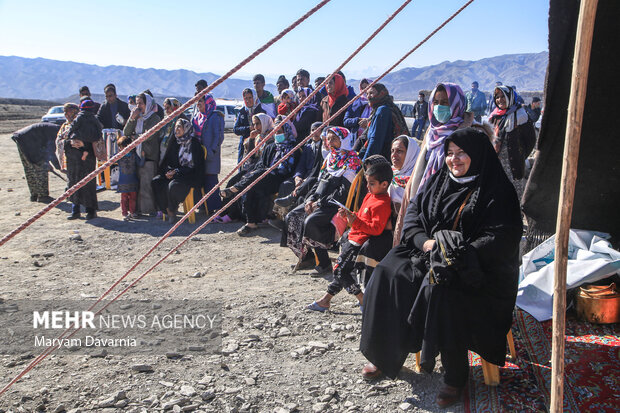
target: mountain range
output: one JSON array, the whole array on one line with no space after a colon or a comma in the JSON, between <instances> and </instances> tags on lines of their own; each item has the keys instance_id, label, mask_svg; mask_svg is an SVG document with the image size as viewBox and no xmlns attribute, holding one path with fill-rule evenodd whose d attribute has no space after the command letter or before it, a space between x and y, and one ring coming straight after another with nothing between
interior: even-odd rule
<instances>
[{"instance_id":1,"label":"mountain range","mask_svg":"<svg viewBox=\"0 0 620 413\"><path fill-rule=\"evenodd\" d=\"M211 72L201 73L185 70L143 69L125 66L101 66L40 58L26 58L14 56L0 56L0 96L7 98L45 99L63 102L83 85L88 85L92 93L102 93L104 85L114 83L121 95L137 93L149 88L155 95L185 97L193 95L195 82L202 78L210 84L220 76ZM430 90L440 81L459 83L466 90L473 80L478 80L481 90L490 91L498 80L510 85L515 85L520 90L542 90L548 59L548 52L505 55L473 61L445 61L440 64L418 68L410 67L388 74L382 81L396 99L416 99L419 90ZM250 80L230 78L211 92L217 98L240 99L242 90L253 85ZM275 85L269 84L265 88L273 93L277 90ZM357 80L350 79L350 84L357 88ZM313 77L319 75L311 73Z\"/></svg>"}]
</instances>

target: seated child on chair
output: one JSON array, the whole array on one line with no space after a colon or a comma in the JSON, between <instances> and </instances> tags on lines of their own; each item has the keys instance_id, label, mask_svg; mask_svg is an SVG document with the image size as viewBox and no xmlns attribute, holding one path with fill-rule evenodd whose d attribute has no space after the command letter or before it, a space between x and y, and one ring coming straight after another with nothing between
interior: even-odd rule
<instances>
[{"instance_id":1,"label":"seated child on chair","mask_svg":"<svg viewBox=\"0 0 620 413\"><path fill-rule=\"evenodd\" d=\"M388 190L393 175L390 164L386 162L371 165L365 173L368 191L358 212L354 213L344 208L339 209L338 214L346 218L351 228L343 237L341 241L341 251L334 269L334 280L330 283L324 296L307 307L308 309L322 312L328 310L332 298L344 288L351 294L355 295L361 305L363 305L363 294L355 276L355 267L356 259L361 247L370 237L382 234L391 215L391 202Z\"/></svg>"}]
</instances>

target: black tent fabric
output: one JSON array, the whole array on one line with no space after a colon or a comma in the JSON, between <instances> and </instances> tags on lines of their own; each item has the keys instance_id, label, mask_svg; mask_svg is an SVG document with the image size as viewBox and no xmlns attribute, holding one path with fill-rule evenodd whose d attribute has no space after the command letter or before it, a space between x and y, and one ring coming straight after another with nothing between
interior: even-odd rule
<instances>
[{"instance_id":1,"label":"black tent fabric","mask_svg":"<svg viewBox=\"0 0 620 413\"><path fill-rule=\"evenodd\" d=\"M571 228L609 232L613 238L612 242L617 246L620 236L620 126L617 120L620 107L616 96L620 90L618 79L620 63L620 25L617 20L620 15L620 0L599 0L594 32L582 129L576 186ZM579 8L579 0L551 0L549 14L549 62L545 85L545 106L538 145L539 153L527 183L523 198L523 208L528 220L528 246L533 247L545 238L555 233L567 115L572 73L572 66Z\"/></svg>"}]
</instances>

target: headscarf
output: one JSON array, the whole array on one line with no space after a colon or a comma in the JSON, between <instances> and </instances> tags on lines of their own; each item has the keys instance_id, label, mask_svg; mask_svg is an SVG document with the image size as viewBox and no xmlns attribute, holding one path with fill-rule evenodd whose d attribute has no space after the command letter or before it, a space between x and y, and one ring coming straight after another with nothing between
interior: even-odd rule
<instances>
[{"instance_id":1,"label":"headscarf","mask_svg":"<svg viewBox=\"0 0 620 413\"><path fill-rule=\"evenodd\" d=\"M456 84L447 82L445 83L439 83L433 90L430 96L428 105L430 124L428 135L428 140L426 146L428 153L428 162L423 176L419 188L434 174L444 165L444 140L455 131L463 121L464 113L467 105L466 98L460 86ZM435 106L433 102L435 94L440 86L444 87L447 94L451 111L451 117L449 121L442 125L435 117L433 111Z\"/></svg>"},{"instance_id":2,"label":"headscarf","mask_svg":"<svg viewBox=\"0 0 620 413\"><path fill-rule=\"evenodd\" d=\"M289 120L285 123L284 127L279 131L279 132L283 130L286 132L284 132L287 136L287 140L289 136L290 135L294 139L296 139L298 135L295 127L293 123ZM282 121L287 117L283 115L279 115L275 118L274 123L274 128L282 122Z\"/></svg>"},{"instance_id":3,"label":"headscarf","mask_svg":"<svg viewBox=\"0 0 620 413\"><path fill-rule=\"evenodd\" d=\"M333 75L334 83L334 89L332 94L328 94L328 103L330 108L333 107L337 99L341 96L348 96L348 89L346 84L343 78L338 74Z\"/></svg>"},{"instance_id":4,"label":"headscarf","mask_svg":"<svg viewBox=\"0 0 620 413\"><path fill-rule=\"evenodd\" d=\"M180 137L175 135L177 143L179 144L179 151L178 156L180 165L184 167L193 168L194 165L192 153L191 149L192 133L193 130L191 122L185 119L180 118L177 122L181 124L183 128L184 133Z\"/></svg>"},{"instance_id":5,"label":"headscarf","mask_svg":"<svg viewBox=\"0 0 620 413\"><path fill-rule=\"evenodd\" d=\"M404 135L400 135L407 138L408 143L407 148L407 152L403 164L400 169L396 169L392 165L393 177L389 190L390 196L393 202L401 203L404 194L405 188L413 171L416 161L420 151L420 147L415 139Z\"/></svg>"},{"instance_id":6,"label":"headscarf","mask_svg":"<svg viewBox=\"0 0 620 413\"><path fill-rule=\"evenodd\" d=\"M372 82L369 80L365 78L364 78L360 81L359 85L359 89L360 93L361 93L363 89L361 85L364 83L368 84L369 86ZM358 99L361 101L365 104L368 104L368 99L366 95L364 94Z\"/></svg>"},{"instance_id":7,"label":"headscarf","mask_svg":"<svg viewBox=\"0 0 620 413\"><path fill-rule=\"evenodd\" d=\"M503 110L496 106L495 108L489 116L490 120L495 124L495 133L498 137L502 138L509 132L513 131L516 127L525 123L528 121L527 113L523 107L516 103L514 88L507 86L497 86L494 90L492 98L495 102L495 93L498 91L504 94L507 104L507 108ZM510 117L515 111L516 115Z\"/></svg>"},{"instance_id":8,"label":"headscarf","mask_svg":"<svg viewBox=\"0 0 620 413\"><path fill-rule=\"evenodd\" d=\"M417 200L417 216L428 236L442 229L451 229L461 205L471 191L466 204L462 211L457 230L462 232L466 243L477 238L482 231L485 220L500 220L503 222L493 222L494 225L508 225L515 226L517 235L521 233L521 220L519 202L514 187L508 179L486 134L474 128L465 128L454 132L445 141L444 158L450 141L454 143L466 152L471 159L471 164L465 176L476 178L460 183L451 178L449 169L445 163L439 171L430 178L419 194ZM404 228L405 238L414 218L408 213L405 219Z\"/></svg>"},{"instance_id":9,"label":"headscarf","mask_svg":"<svg viewBox=\"0 0 620 413\"><path fill-rule=\"evenodd\" d=\"M137 134L141 134L145 132L144 129L144 122L157 112L157 105L153 98L149 94L144 94L145 100L145 105L146 109L144 113L143 113L138 117L135 130Z\"/></svg>"},{"instance_id":10,"label":"headscarf","mask_svg":"<svg viewBox=\"0 0 620 413\"><path fill-rule=\"evenodd\" d=\"M205 112L200 112L197 105L196 110L192 118L192 122L194 129L195 135L200 137L202 132L202 128L212 114L216 107L216 103L214 99L211 94L207 94L201 98L205 103Z\"/></svg>"},{"instance_id":11,"label":"headscarf","mask_svg":"<svg viewBox=\"0 0 620 413\"><path fill-rule=\"evenodd\" d=\"M319 106L317 103L317 98L318 94L311 98L297 113L295 118L295 122L299 122L304 113L309 110L318 113L320 110ZM313 90L309 88L299 88L304 92L306 97L310 95Z\"/></svg>"},{"instance_id":12,"label":"headscarf","mask_svg":"<svg viewBox=\"0 0 620 413\"><path fill-rule=\"evenodd\" d=\"M175 137L175 130L176 123L179 118L179 115L170 121L165 127L164 132L162 135L162 139L160 143L160 163L165 156L167 147L169 143L171 137ZM175 108L175 109L180 107L180 103L175 97L169 97L164 100L164 105L168 104Z\"/></svg>"},{"instance_id":13,"label":"headscarf","mask_svg":"<svg viewBox=\"0 0 620 413\"><path fill-rule=\"evenodd\" d=\"M248 114L248 118L251 119L254 114L254 110L257 108L260 103L257 98L257 97L256 93L254 89L247 89L251 92L253 99L253 106L249 107L245 105L245 99L244 102L244 106L243 106L246 110Z\"/></svg>"},{"instance_id":14,"label":"headscarf","mask_svg":"<svg viewBox=\"0 0 620 413\"><path fill-rule=\"evenodd\" d=\"M274 125L273 120L270 116L264 113L260 113L253 115L253 118L257 118L260 122L261 126L261 130L260 134L261 138L264 138L270 131L274 129Z\"/></svg>"},{"instance_id":15,"label":"headscarf","mask_svg":"<svg viewBox=\"0 0 620 413\"><path fill-rule=\"evenodd\" d=\"M280 126L282 127L277 132L277 134L284 134L286 139L282 142L278 142L274 140L275 146L275 155L270 166L274 164L282 158L295 147L297 134L294 126L289 120ZM294 155L289 157L276 168L286 174L294 168L295 159ZM280 115L276 119L274 128L281 124L282 120L286 117Z\"/></svg>"},{"instance_id":16,"label":"headscarf","mask_svg":"<svg viewBox=\"0 0 620 413\"><path fill-rule=\"evenodd\" d=\"M338 136L341 142L341 146L338 150L331 148L321 168L321 172L325 171L331 175L337 177L344 176L348 181L352 182L362 165L361 161L356 152L352 150L354 141L348 129L341 127L332 127L326 130L333 133Z\"/></svg>"}]
</instances>

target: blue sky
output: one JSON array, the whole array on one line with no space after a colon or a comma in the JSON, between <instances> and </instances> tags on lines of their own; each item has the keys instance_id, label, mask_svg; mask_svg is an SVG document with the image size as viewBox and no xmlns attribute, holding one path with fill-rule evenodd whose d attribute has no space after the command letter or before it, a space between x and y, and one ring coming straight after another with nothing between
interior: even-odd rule
<instances>
[{"instance_id":1,"label":"blue sky","mask_svg":"<svg viewBox=\"0 0 620 413\"><path fill-rule=\"evenodd\" d=\"M320 0L265 0L201 1L195 0L134 2L111 0L95 2L80 1L0 0L0 26L5 34L0 45L0 56L39 57L101 65L118 65L164 69L185 69L201 72L224 73L316 4ZM549 2L544 0L476 0L447 26L399 67L421 67L449 60L472 60L505 54L547 51L548 28L547 23ZM283 73L289 78L301 67L310 71L312 78L330 72L402 4L401 0L333 0L234 76L243 78L259 72L272 79ZM466 0L414 0L343 70L349 79L380 74L463 4Z\"/></svg>"}]
</instances>

